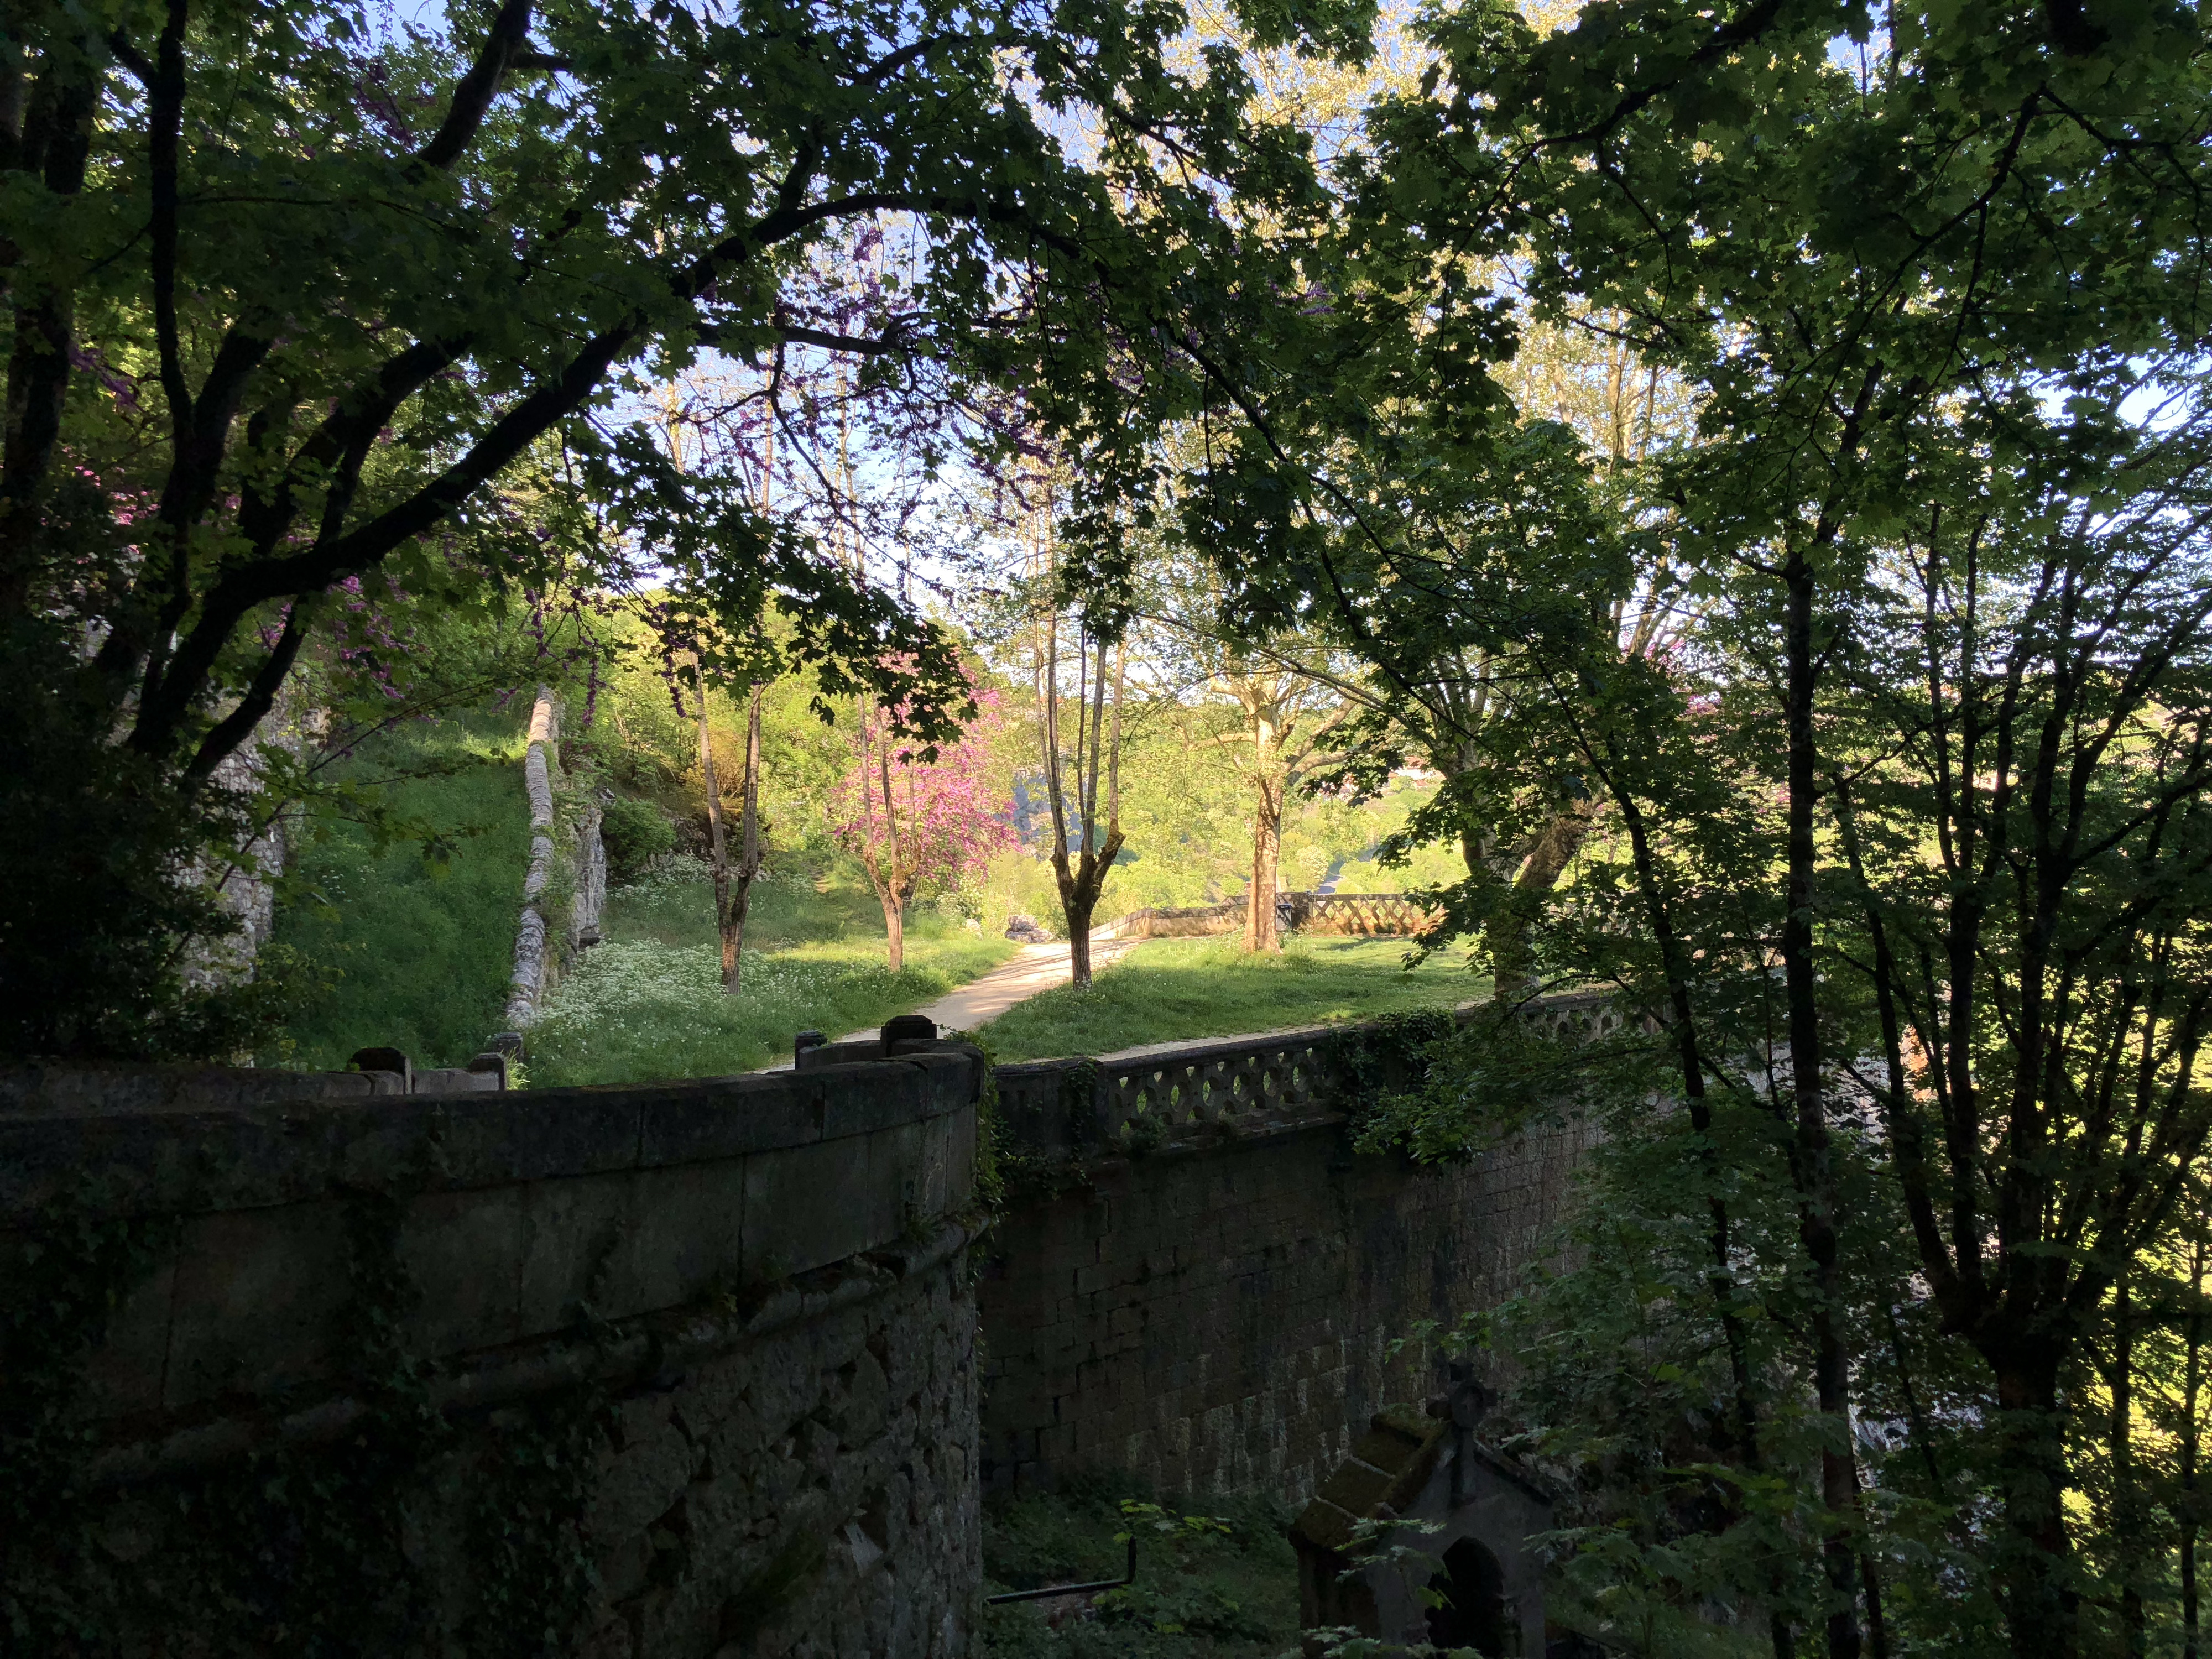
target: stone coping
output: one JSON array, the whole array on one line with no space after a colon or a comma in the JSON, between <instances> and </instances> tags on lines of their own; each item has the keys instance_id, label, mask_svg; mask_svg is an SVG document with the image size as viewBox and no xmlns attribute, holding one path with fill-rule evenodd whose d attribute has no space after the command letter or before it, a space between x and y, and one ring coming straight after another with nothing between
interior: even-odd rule
<instances>
[{"instance_id":1,"label":"stone coping","mask_svg":"<svg viewBox=\"0 0 2212 1659\"><path fill-rule=\"evenodd\" d=\"M996 1069L1000 1076L1040 1076L1090 1063L1106 1070L1148 1058L1166 1057L1196 1061L1265 1046L1336 1039L1348 1034L1374 1029L1378 1022L1371 1020L1339 1020L1325 1024L1139 1045L1095 1055L1048 1056L1001 1063ZM1599 1008L1610 1002L1609 992L1578 991L1548 994L1524 1004L1524 1016L1540 1021L1549 1017ZM1480 1000L1455 1004L1450 1012L1463 1023L1492 1005Z\"/></svg>"},{"instance_id":2,"label":"stone coping","mask_svg":"<svg viewBox=\"0 0 2212 1659\"><path fill-rule=\"evenodd\" d=\"M152 1081L155 1068L16 1068L0 1075L0 1229L23 1224L73 1194L106 1214L182 1213L255 1208L310 1200L334 1191L402 1186L421 1194L706 1163L869 1134L962 1110L974 1099L974 1068L966 1053L952 1049L811 1068L807 1071L641 1084L441 1096L332 1094L325 1081L349 1074L296 1074L303 1086L288 1096L279 1073L235 1103L212 1105L187 1070L167 1090ZM86 1079L112 1079L116 1088L105 1096Z\"/></svg>"},{"instance_id":3,"label":"stone coping","mask_svg":"<svg viewBox=\"0 0 2212 1659\"><path fill-rule=\"evenodd\" d=\"M1007 1138L1022 1154L1051 1162L1086 1161L1139 1150L1133 1133L1149 1119L1144 1151L1177 1142L1211 1144L1222 1138L1280 1133L1340 1120L1334 1057L1346 1040L1387 1028L1382 1021L1351 1021L1135 1047L1094 1057L1073 1056L1005 1063L995 1073ZM1514 1011L1527 1024L1570 1039L1611 1031L1620 1023L1607 992L1586 990L1528 999ZM1474 1020L1493 1005L1470 1001L1450 1011L1462 1023Z\"/></svg>"}]
</instances>

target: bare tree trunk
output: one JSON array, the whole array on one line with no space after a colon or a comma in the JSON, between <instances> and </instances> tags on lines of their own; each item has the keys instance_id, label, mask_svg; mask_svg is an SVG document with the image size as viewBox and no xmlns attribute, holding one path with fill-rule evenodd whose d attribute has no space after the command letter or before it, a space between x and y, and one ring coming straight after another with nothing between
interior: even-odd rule
<instances>
[{"instance_id":1,"label":"bare tree trunk","mask_svg":"<svg viewBox=\"0 0 2212 1659\"><path fill-rule=\"evenodd\" d=\"M1863 1589L1867 1624L1867 1638L1873 1659L1891 1659L1891 1650L1883 1606L1879 1565L1871 1551L1861 1553L1859 1566ZM1855 1483L1857 1477L1855 1460L1854 1471Z\"/></svg>"},{"instance_id":2,"label":"bare tree trunk","mask_svg":"<svg viewBox=\"0 0 2212 1659\"><path fill-rule=\"evenodd\" d=\"M721 984L726 993L735 993L738 981L738 951L741 921L733 926L731 897L731 875L708 715L708 701L703 679L695 667L695 689L698 700L699 742L708 820L714 901L720 942Z\"/></svg>"},{"instance_id":3,"label":"bare tree trunk","mask_svg":"<svg viewBox=\"0 0 2212 1659\"><path fill-rule=\"evenodd\" d=\"M1786 904L1782 933L1795 1133L1789 1165L1798 1198L1800 1240L1811 1265L1814 1295L1810 1312L1814 1377L1820 1408L1831 1425L1820 1450L1822 1503L1834 1521L1821 1547L1831 1604L1826 1623L1828 1659L1859 1659L1863 1639L1858 1613L1857 1486L1856 1460L1844 1440L1850 1431L1849 1367L1841 1328L1843 1291L1821 1050L1813 925L1817 866L1814 810L1820 790L1813 701L1818 673L1814 636L1814 577L1809 558L1801 549L1784 567L1785 719L1789 783Z\"/></svg>"},{"instance_id":4,"label":"bare tree trunk","mask_svg":"<svg viewBox=\"0 0 2212 1659\"><path fill-rule=\"evenodd\" d=\"M729 896L722 930L724 988L733 994L739 988L743 937L749 911L750 889L762 865L758 811L758 788L763 687L757 684L750 691L741 817L739 859L729 878Z\"/></svg>"},{"instance_id":5,"label":"bare tree trunk","mask_svg":"<svg viewBox=\"0 0 2212 1659\"><path fill-rule=\"evenodd\" d=\"M886 843L890 853L888 869L878 874L877 860L872 858L867 866L884 913L887 937L887 966L894 974L903 970L903 911L909 888L889 766L889 738L887 732L877 750L880 790L886 818Z\"/></svg>"},{"instance_id":6,"label":"bare tree trunk","mask_svg":"<svg viewBox=\"0 0 2212 1659\"><path fill-rule=\"evenodd\" d=\"M1281 947L1275 918L1282 805L1280 781L1263 770L1256 775L1253 856L1243 945L1248 951L1276 951Z\"/></svg>"},{"instance_id":7,"label":"bare tree trunk","mask_svg":"<svg viewBox=\"0 0 2212 1659\"><path fill-rule=\"evenodd\" d=\"M1709 1248L1712 1260L1707 1279L1729 1358L1733 1387L1732 1420L1716 1425L1716 1441L1755 1474L1764 1469L1758 1407L1747 1329L1737 1301L1731 1267L1734 1249L1731 1217L1720 1190L1718 1158L1712 1139L1713 1115L1685 952L1679 939L1645 817L1632 796L1617 783L1595 749L1583 749L1613 795L1629 838L1637 881L1659 950L1673 1017L1670 1023L1689 1119L1699 1143L1698 1163L1708 1186ZM1796 1632L1787 1616L1778 1609L1769 1613L1769 1638L1774 1659L1796 1659Z\"/></svg>"},{"instance_id":8,"label":"bare tree trunk","mask_svg":"<svg viewBox=\"0 0 2212 1659\"><path fill-rule=\"evenodd\" d=\"M2065 1445L2067 1412L2059 1397L2059 1352L2064 1340L2030 1338L1984 1347L1996 1377L1998 1406L2003 1425L1997 1466L2003 1505L2003 1531L1998 1541L1998 1583L2013 1653L2020 1659L2071 1659L2077 1650L2078 1599L2069 1581L2070 1549L2063 1504L2068 1476Z\"/></svg>"},{"instance_id":9,"label":"bare tree trunk","mask_svg":"<svg viewBox=\"0 0 2212 1659\"><path fill-rule=\"evenodd\" d=\"M887 967L893 974L903 970L903 909L915 885L906 857L890 770L890 735L876 732L873 715L864 696L857 703L861 802L864 828L858 853L884 914L887 944ZM884 815L880 843L874 834L878 799ZM872 782L868 776L872 766L877 775Z\"/></svg>"},{"instance_id":10,"label":"bare tree trunk","mask_svg":"<svg viewBox=\"0 0 2212 1659\"><path fill-rule=\"evenodd\" d=\"M1087 988L1092 981L1091 921L1110 871L1124 842L1119 822L1119 758L1127 646L1117 645L1112 687L1111 736L1108 737L1107 641L1097 640L1094 667L1088 642L1079 642L1077 706L1079 721L1074 750L1076 811L1069 813L1059 738L1057 611L1047 617L1044 650L1037 665L1041 732L1047 789L1054 829L1051 860L1070 945L1071 981L1075 989ZM1097 836L1101 772L1108 780L1106 826L1103 842Z\"/></svg>"}]
</instances>

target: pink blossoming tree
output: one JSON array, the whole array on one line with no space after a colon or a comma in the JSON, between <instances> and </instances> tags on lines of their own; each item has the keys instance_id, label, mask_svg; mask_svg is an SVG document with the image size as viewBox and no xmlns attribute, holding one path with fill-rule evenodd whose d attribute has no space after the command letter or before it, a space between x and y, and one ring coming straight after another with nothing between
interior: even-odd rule
<instances>
[{"instance_id":1,"label":"pink blossoming tree","mask_svg":"<svg viewBox=\"0 0 2212 1659\"><path fill-rule=\"evenodd\" d=\"M998 695L988 689L973 688L976 712L955 741L940 744L933 760L896 732L898 710L863 705L854 732L854 763L832 798L831 811L838 842L859 856L884 911L888 942L887 964L894 973L903 967L903 921L909 904L952 890L964 876L981 874L990 857L1014 838L1011 811L991 784L990 742L1001 720Z\"/></svg>"}]
</instances>

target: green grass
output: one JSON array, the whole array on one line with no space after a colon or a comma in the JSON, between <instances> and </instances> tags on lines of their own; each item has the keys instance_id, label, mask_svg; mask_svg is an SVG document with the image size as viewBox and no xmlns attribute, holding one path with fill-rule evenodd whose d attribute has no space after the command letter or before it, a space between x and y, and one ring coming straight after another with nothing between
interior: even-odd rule
<instances>
[{"instance_id":1,"label":"green grass","mask_svg":"<svg viewBox=\"0 0 2212 1659\"><path fill-rule=\"evenodd\" d=\"M525 712L448 719L395 732L348 764L357 777L372 779L441 764L459 769L389 785L384 798L392 811L430 830L443 856L427 860L418 841L378 848L367 825L327 816L312 820L310 836L296 839L287 899L276 917L275 939L335 983L331 993L291 1024L286 1046L262 1056L263 1063L335 1070L361 1047L395 1046L423 1066L464 1063L498 1030L511 972L516 921L529 854L528 811L520 759Z\"/></svg>"},{"instance_id":2,"label":"green grass","mask_svg":"<svg viewBox=\"0 0 2212 1659\"><path fill-rule=\"evenodd\" d=\"M908 914L904 969L895 975L885 966L882 912L870 891L848 882L818 893L807 884L764 881L754 889L738 995L722 993L710 889L702 875L684 870L611 894L603 921L604 944L586 953L558 988L529 1038L528 1078L537 1086L731 1074L754 1070L788 1055L794 1034L812 1028L835 1038L930 1001L1005 961L1015 948L927 910Z\"/></svg>"},{"instance_id":3,"label":"green grass","mask_svg":"<svg viewBox=\"0 0 2212 1659\"><path fill-rule=\"evenodd\" d=\"M1127 1557L1115 1535L1133 1528L1139 1540L1138 1582L1130 1588L1102 1594L1083 1610L1058 1601L983 1607L978 1632L981 1659L1274 1659L1297 1643L1298 1605L1296 1559L1285 1535L1291 1513L1269 1498L1200 1498L1164 1510L1154 1505L1129 1515L1123 1504L1149 1504L1152 1495L1133 1481L1095 1474L1071 1476L1054 1494L993 1498L984 1506L983 1545L986 1593L1121 1577Z\"/></svg>"},{"instance_id":4,"label":"green grass","mask_svg":"<svg viewBox=\"0 0 2212 1659\"><path fill-rule=\"evenodd\" d=\"M1401 1009L1452 1006L1485 994L1487 982L1470 976L1457 952L1440 952L1410 973L1402 966L1407 946L1403 939L1292 939L1279 956L1247 955L1231 940L1168 939L1146 942L1097 977L1087 993L1058 987L1014 1007L987 1026L991 1048L1001 1060L1109 1053L1139 1045L1360 1019Z\"/></svg>"}]
</instances>

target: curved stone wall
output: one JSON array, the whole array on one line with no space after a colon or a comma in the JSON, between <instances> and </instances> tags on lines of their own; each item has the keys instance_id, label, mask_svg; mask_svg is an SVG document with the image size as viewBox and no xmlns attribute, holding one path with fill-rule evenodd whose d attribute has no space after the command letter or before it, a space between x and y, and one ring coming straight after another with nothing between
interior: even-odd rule
<instances>
[{"instance_id":1,"label":"curved stone wall","mask_svg":"<svg viewBox=\"0 0 2212 1659\"><path fill-rule=\"evenodd\" d=\"M1390 1351L1425 1320L1448 1324L1509 1294L1571 1201L1572 1173L1595 1132L1575 1120L1534 1123L1465 1165L1431 1166L1350 1152L1335 1047L1348 1033L1342 1026L1144 1048L1094 1060L1026 1062L999 1068L1001 1107L1026 1173L990 1238L979 1292L986 1363L981 1439L987 1486L1036 1486L1085 1465L1132 1470L1170 1492L1269 1489L1292 1503L1307 1499L1383 1405L1421 1402L1441 1385L1419 1344ZM1571 1031L1613 1017L1590 999L1554 999L1532 1011L1539 1024Z\"/></svg>"},{"instance_id":2,"label":"curved stone wall","mask_svg":"<svg viewBox=\"0 0 2212 1659\"><path fill-rule=\"evenodd\" d=\"M87 1361L76 1413L89 1478L128 1524L128 1598L191 1549L187 1495L226 1475L265 1481L267 1461L384 1431L390 1382L366 1387L360 1356L382 1310L421 1404L446 1424L405 1522L426 1619L420 1651L435 1651L465 1625L483 1572L467 1540L488 1465L524 1416L557 1399L589 1413L589 1498L580 1534L597 1570L583 1650L606 1659L746 1654L951 1656L964 1651L968 1601L978 1582L974 1304L966 1268L975 1152L976 1073L967 1054L902 1043L897 1057L698 1083L443 1097L339 1095L327 1080L302 1081L321 1097L270 1100L270 1073L239 1077L240 1103L223 1104L221 1075L200 1073L189 1090L149 1091L146 1073L35 1073L0 1082L0 1260L65 1212L79 1231L137 1217L160 1242ZM206 1644L169 1626L178 1652ZM176 1616L149 1601L145 1621Z\"/></svg>"}]
</instances>

